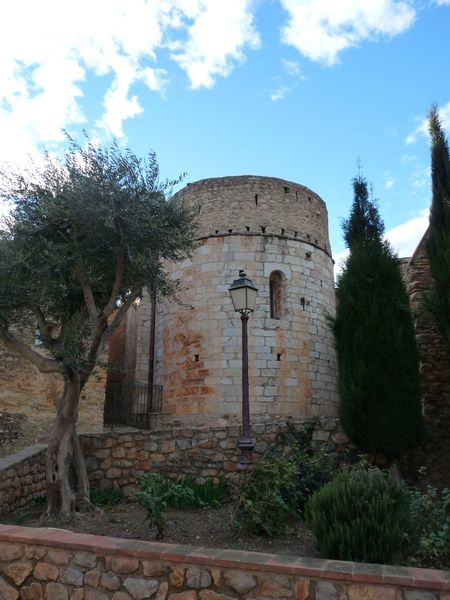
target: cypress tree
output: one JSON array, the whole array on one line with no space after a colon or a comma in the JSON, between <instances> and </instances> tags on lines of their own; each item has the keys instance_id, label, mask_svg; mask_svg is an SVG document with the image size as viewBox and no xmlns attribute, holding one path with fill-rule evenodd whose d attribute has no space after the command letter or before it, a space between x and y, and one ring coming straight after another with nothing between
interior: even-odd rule
<instances>
[{"instance_id":1,"label":"cypress tree","mask_svg":"<svg viewBox=\"0 0 450 600\"><path fill-rule=\"evenodd\" d=\"M384 226L376 205L369 197L366 180L359 176L353 180L354 198L350 215L343 225L344 237L350 252L337 285L337 311L333 326L338 357L340 398L339 415L343 429L352 441L364 452L384 455L393 460L419 443L423 427L421 409L417 350L408 298L401 276L398 260L390 246L383 238Z\"/></svg>"},{"instance_id":2,"label":"cypress tree","mask_svg":"<svg viewBox=\"0 0 450 600\"><path fill-rule=\"evenodd\" d=\"M433 105L429 113L429 130L431 138L432 194L432 200L430 214L430 223L426 245L426 251L434 283L433 288L427 299L443 337L446 352L450 359L450 160L448 143L441 123L436 105Z\"/></svg>"}]
</instances>

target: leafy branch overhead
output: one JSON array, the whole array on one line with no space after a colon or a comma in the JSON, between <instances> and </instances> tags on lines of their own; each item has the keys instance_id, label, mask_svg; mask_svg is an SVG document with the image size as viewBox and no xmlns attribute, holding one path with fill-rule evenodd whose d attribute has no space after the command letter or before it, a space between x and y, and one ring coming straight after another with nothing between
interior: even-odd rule
<instances>
[{"instance_id":1,"label":"leafy branch overhead","mask_svg":"<svg viewBox=\"0 0 450 600\"><path fill-rule=\"evenodd\" d=\"M31 163L24 173L12 173L3 167L1 174L1 195L13 203L14 209L0 235L0 325L3 339L10 342L13 334L8 329L11 324L38 323L42 341L56 361L63 361L79 371L94 359L101 345L117 326L131 305L146 287L153 293L167 295L176 292L177 283L167 278L163 265L163 259L178 261L188 254L194 235L195 214L175 200L166 200L166 193L181 179L160 181L156 156L152 152L145 160L137 157L130 149L122 150L115 141L107 150L87 139L83 147L68 136L69 147L63 159L55 158L46 152L42 165Z\"/></svg>"}]
</instances>

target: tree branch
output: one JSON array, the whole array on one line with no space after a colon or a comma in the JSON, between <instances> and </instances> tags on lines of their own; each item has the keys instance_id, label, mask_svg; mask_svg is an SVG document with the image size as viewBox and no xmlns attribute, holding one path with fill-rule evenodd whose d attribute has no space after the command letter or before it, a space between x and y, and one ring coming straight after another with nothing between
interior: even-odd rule
<instances>
[{"instance_id":1,"label":"tree branch","mask_svg":"<svg viewBox=\"0 0 450 600\"><path fill-rule=\"evenodd\" d=\"M122 283L124 269L125 255L125 248L124 243L120 242L116 260L115 277L112 289L110 298L103 312L103 313L107 319L116 307L116 300L119 294Z\"/></svg>"},{"instance_id":2,"label":"tree branch","mask_svg":"<svg viewBox=\"0 0 450 600\"><path fill-rule=\"evenodd\" d=\"M4 327L0 327L0 338L10 350L18 353L36 366L41 373L56 373L63 374L62 364L57 360L45 357L35 351L28 345L14 336L13 334Z\"/></svg>"},{"instance_id":3,"label":"tree branch","mask_svg":"<svg viewBox=\"0 0 450 600\"><path fill-rule=\"evenodd\" d=\"M93 295L92 290L82 270L78 264L75 269L75 275L79 282L82 288L85 303L88 313L92 331L95 331L97 328L97 324L98 312Z\"/></svg>"},{"instance_id":4,"label":"tree branch","mask_svg":"<svg viewBox=\"0 0 450 600\"><path fill-rule=\"evenodd\" d=\"M31 309L37 320L40 334L44 341L48 346L56 341L52 339L49 326L41 309L38 305L31 305Z\"/></svg>"},{"instance_id":5,"label":"tree branch","mask_svg":"<svg viewBox=\"0 0 450 600\"><path fill-rule=\"evenodd\" d=\"M128 310L138 297L140 297L142 293L142 289L132 291L129 295L128 295L123 303L117 311L114 317L108 326L104 340L106 342L117 328L120 324L125 316Z\"/></svg>"}]
</instances>

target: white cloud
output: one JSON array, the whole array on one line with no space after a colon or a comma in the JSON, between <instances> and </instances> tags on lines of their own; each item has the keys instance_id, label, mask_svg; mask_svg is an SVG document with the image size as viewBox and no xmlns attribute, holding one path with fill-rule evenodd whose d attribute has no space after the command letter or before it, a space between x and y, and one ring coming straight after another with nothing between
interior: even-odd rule
<instances>
[{"instance_id":1,"label":"white cloud","mask_svg":"<svg viewBox=\"0 0 450 600\"><path fill-rule=\"evenodd\" d=\"M302 74L301 69L299 63L295 61L284 59L283 59L282 63L285 70L288 74L301 80L305 80L307 78Z\"/></svg>"},{"instance_id":2,"label":"white cloud","mask_svg":"<svg viewBox=\"0 0 450 600\"><path fill-rule=\"evenodd\" d=\"M63 140L62 129L85 123L83 103L85 87L90 76L105 76L99 82L104 88L102 101L98 104L97 126L108 135L123 136L123 122L143 111L134 86L139 82L154 91L163 93L168 83L168 73L158 65L160 54L169 51L176 62L186 72L192 87L211 87L217 77L229 75L236 63L244 59L244 48L256 48L261 43L252 22L251 0L233 0L227 3L216 0L131 0L125 4L122 0L38 1L16 0L0 7L0 129L2 133L0 145L0 160L19 161L27 151L32 152L43 144L57 143Z\"/></svg>"},{"instance_id":3,"label":"white cloud","mask_svg":"<svg viewBox=\"0 0 450 600\"><path fill-rule=\"evenodd\" d=\"M394 36L408 29L415 20L415 11L409 1L385 0L279 0L288 13L288 22L282 30L282 38L283 42L296 48L309 59L331 65L335 64L342 50L355 46L365 39L376 40L384 36Z\"/></svg>"},{"instance_id":4,"label":"white cloud","mask_svg":"<svg viewBox=\"0 0 450 600\"><path fill-rule=\"evenodd\" d=\"M450 6L450 0L436 0L435 4L436 3L439 6Z\"/></svg>"},{"instance_id":5,"label":"white cloud","mask_svg":"<svg viewBox=\"0 0 450 600\"><path fill-rule=\"evenodd\" d=\"M284 85L280 85L275 91L270 94L270 99L274 102L280 101L281 100L285 98L285 96L289 93L290 89L290 88Z\"/></svg>"},{"instance_id":6,"label":"white cloud","mask_svg":"<svg viewBox=\"0 0 450 600\"><path fill-rule=\"evenodd\" d=\"M384 185L385 189L391 189L394 185L395 181L394 180L391 172L390 171L386 171L384 174Z\"/></svg>"},{"instance_id":7,"label":"white cloud","mask_svg":"<svg viewBox=\"0 0 450 600\"><path fill-rule=\"evenodd\" d=\"M409 257L413 254L425 232L428 226L429 220L429 209L427 208L421 211L419 215L387 231L384 237L388 240L399 257ZM343 268L344 262L348 255L347 249L334 256L335 264L335 278L339 275Z\"/></svg>"},{"instance_id":8,"label":"white cloud","mask_svg":"<svg viewBox=\"0 0 450 600\"><path fill-rule=\"evenodd\" d=\"M172 57L187 72L192 88L207 87L212 87L216 75L227 76L234 67L235 62L241 62L244 58L243 49L247 47L255 49L260 46L260 38L253 25L253 15L250 10L251 0L235 0L231 2L209 1L191 2L191 17L195 21L187 28L188 38L186 43L174 43Z\"/></svg>"},{"instance_id":9,"label":"white cloud","mask_svg":"<svg viewBox=\"0 0 450 600\"><path fill-rule=\"evenodd\" d=\"M427 116L420 121L420 123L416 129L408 135L405 141L407 145L415 143L419 137L425 136L426 138L429 134L428 129L428 121ZM450 132L450 102L448 102L438 109L439 115L444 129ZM450 0L449 1L450 6Z\"/></svg>"}]
</instances>

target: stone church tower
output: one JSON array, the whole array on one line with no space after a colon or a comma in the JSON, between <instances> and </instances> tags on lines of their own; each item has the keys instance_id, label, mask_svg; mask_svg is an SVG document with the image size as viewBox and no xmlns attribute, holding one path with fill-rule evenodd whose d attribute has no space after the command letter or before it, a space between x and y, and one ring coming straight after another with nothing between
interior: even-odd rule
<instances>
[{"instance_id":1,"label":"stone church tower","mask_svg":"<svg viewBox=\"0 0 450 600\"><path fill-rule=\"evenodd\" d=\"M324 202L317 194L302 185L274 178L254 176L237 176L202 180L188 185L177 194L183 201L199 210L198 243L190 259L178 264L167 264L167 270L183 284L177 301L157 301L155 307L147 296L131 314L111 346L110 352L136 381L162 386L164 418L195 424L240 422L241 402L241 325L239 315L234 313L228 289L242 268L258 289L256 308L249 321L249 360L250 406L252 422L284 419L288 416L298 419L313 417L335 421L337 400L337 369L333 338L326 319L335 311L333 266L328 235L327 209Z\"/></svg>"}]
</instances>

